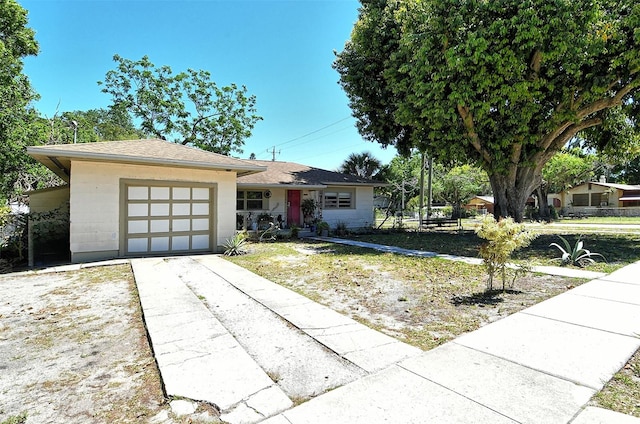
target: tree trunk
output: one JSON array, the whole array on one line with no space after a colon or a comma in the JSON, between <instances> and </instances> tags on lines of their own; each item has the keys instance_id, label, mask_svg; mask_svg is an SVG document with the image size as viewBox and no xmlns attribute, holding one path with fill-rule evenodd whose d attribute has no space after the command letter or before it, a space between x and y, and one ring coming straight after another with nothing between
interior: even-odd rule
<instances>
[{"instance_id":1,"label":"tree trunk","mask_svg":"<svg viewBox=\"0 0 640 424\"><path fill-rule=\"evenodd\" d=\"M504 217L511 217L517 222L522 222L524 215L524 211L527 200L533 192L535 188L540 182L540 175L534 168L528 167L519 167L513 166L507 174L490 173L489 177L493 192L494 198L494 217L498 220Z\"/></svg>"},{"instance_id":2,"label":"tree trunk","mask_svg":"<svg viewBox=\"0 0 640 424\"><path fill-rule=\"evenodd\" d=\"M546 184L542 183L536 190L536 197L538 198L539 212L539 218L548 222L552 221L551 219L548 202L548 192Z\"/></svg>"}]
</instances>

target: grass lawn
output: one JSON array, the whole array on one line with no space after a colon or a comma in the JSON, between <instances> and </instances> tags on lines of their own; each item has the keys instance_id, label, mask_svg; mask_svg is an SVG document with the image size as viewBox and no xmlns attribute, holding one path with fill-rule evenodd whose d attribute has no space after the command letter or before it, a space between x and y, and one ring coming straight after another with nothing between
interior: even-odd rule
<instances>
[{"instance_id":1,"label":"grass lawn","mask_svg":"<svg viewBox=\"0 0 640 424\"><path fill-rule=\"evenodd\" d=\"M250 254L228 258L233 262L376 329L427 351L460 335L561 293L586 281L546 275L526 274L517 280L513 288L486 293L485 274L481 266L449 261L438 258L423 258L407 257L360 248L321 242L290 241L285 242L249 244ZM476 257L480 240L471 232L464 233L433 231L426 233L395 233L353 236L359 240L451 254ZM640 258L640 241L637 236L599 235L586 237L587 247L604 254L615 265L599 265L591 269L602 269L622 266ZM635 389L623 385L609 386L602 393L602 399L614 399L606 402L599 397L594 400L595 404L640 416L639 376L640 367L637 362L630 369L635 376L616 376L612 381L634 381ZM549 263L558 254L547 246L557 240L556 236L542 235L527 249L519 255L519 259L537 263ZM572 242L577 236L567 235ZM637 405L629 410L628 404ZM608 389L614 394L606 395ZM627 399L626 404L618 399Z\"/></svg>"},{"instance_id":2,"label":"grass lawn","mask_svg":"<svg viewBox=\"0 0 640 424\"><path fill-rule=\"evenodd\" d=\"M561 244L558 234L566 238L573 247L580 236L585 244L585 248L602 255L606 258L607 264L597 259L599 263L589 266L589 270L605 272L611 272L623 266L634 262L640 259L640 230L637 234L599 233L592 233L587 229L583 229L580 233L572 233L567 231L552 233L540 233L530 246L514 253L514 262L525 261L531 265L559 265L560 251L554 247L548 247L555 242ZM420 232L411 231L405 232L384 232L362 235L354 235L350 237L357 240L385 245L390 245L417 250L471 257L478 257L478 250L483 241L471 230L461 232L437 230Z\"/></svg>"}]
</instances>

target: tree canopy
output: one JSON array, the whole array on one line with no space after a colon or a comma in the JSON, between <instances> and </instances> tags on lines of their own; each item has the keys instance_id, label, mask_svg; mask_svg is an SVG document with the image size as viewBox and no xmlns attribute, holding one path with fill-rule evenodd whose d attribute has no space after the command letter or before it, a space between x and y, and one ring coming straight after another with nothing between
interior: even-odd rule
<instances>
[{"instance_id":1,"label":"tree canopy","mask_svg":"<svg viewBox=\"0 0 640 424\"><path fill-rule=\"evenodd\" d=\"M64 143L81 143L116 140L129 140L145 137L145 133L135 127L129 114L122 108L112 106L106 109L92 109L85 111L66 111L49 119L41 118L40 125L47 126L45 137L41 137L39 141L51 144Z\"/></svg>"},{"instance_id":2,"label":"tree canopy","mask_svg":"<svg viewBox=\"0 0 640 424\"><path fill-rule=\"evenodd\" d=\"M102 91L112 95L114 106L125 109L135 118L141 120L141 130L147 134L163 139L186 145L190 145L206 150L227 155L233 152L241 153L244 140L249 137L254 126L262 118L256 114L256 96L247 94L247 88L236 84L220 87L213 81L208 71L188 69L175 75L169 66L156 67L146 56L136 62L115 54L113 59L117 64L117 68L106 73L105 80L98 83L104 87Z\"/></svg>"},{"instance_id":3,"label":"tree canopy","mask_svg":"<svg viewBox=\"0 0 640 424\"><path fill-rule=\"evenodd\" d=\"M38 54L38 46L32 29L28 27L27 11L13 0L0 1L0 158L0 199L9 198L13 192L13 187L21 169L23 169L28 160L24 153L25 147L30 141L28 130L28 124L35 116L33 110L29 108L29 103L38 97L31 87L28 78L23 73L23 57Z\"/></svg>"},{"instance_id":4,"label":"tree canopy","mask_svg":"<svg viewBox=\"0 0 640 424\"><path fill-rule=\"evenodd\" d=\"M376 176L381 169L382 163L369 152L365 152L359 153L351 153L345 161L341 165L337 171L342 173L370 179Z\"/></svg>"},{"instance_id":5,"label":"tree canopy","mask_svg":"<svg viewBox=\"0 0 640 424\"><path fill-rule=\"evenodd\" d=\"M406 154L413 147L426 152L442 163L454 159L475 163L488 172L495 200L495 214L521 220L527 198L541 182L543 165L577 135L585 132L594 147L617 146L625 132L638 133L640 73L640 4L632 0L605 0L598 2L583 0L508 0L502 1L450 0L363 0L350 40L334 63L363 137L387 145L393 145Z\"/></svg>"},{"instance_id":6,"label":"tree canopy","mask_svg":"<svg viewBox=\"0 0 640 424\"><path fill-rule=\"evenodd\" d=\"M444 201L452 205L454 209L455 216L459 216L462 205L467 203L472 198L477 195L485 195L490 194L490 188L487 174L483 170L473 166L466 164L466 165L456 166L446 171L442 165L435 166L433 189L433 198L437 201Z\"/></svg>"}]
</instances>

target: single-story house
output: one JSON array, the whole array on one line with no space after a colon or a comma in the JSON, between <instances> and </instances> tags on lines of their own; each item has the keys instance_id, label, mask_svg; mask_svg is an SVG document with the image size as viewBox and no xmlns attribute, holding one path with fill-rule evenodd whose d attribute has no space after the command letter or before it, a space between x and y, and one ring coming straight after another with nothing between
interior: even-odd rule
<instances>
[{"instance_id":1,"label":"single-story house","mask_svg":"<svg viewBox=\"0 0 640 424\"><path fill-rule=\"evenodd\" d=\"M494 196L475 196L463 207L468 210L474 209L481 213L486 213L493 214L494 208Z\"/></svg>"},{"instance_id":2,"label":"single-story house","mask_svg":"<svg viewBox=\"0 0 640 424\"><path fill-rule=\"evenodd\" d=\"M28 147L27 153L42 163L68 183L61 187L30 192L30 206L32 211L42 212L67 207L69 215L69 246L72 263L121 257L221 251L225 241L236 233L237 213L267 212L274 216L281 215L284 222L302 224L301 201L306 198L313 198L321 203L318 212L328 222L344 221L349 227L371 225L373 221L373 187L379 183L337 173L285 162L268 162L238 159L155 139Z\"/></svg>"},{"instance_id":3,"label":"single-story house","mask_svg":"<svg viewBox=\"0 0 640 424\"><path fill-rule=\"evenodd\" d=\"M371 227L374 223L374 187L386 185L383 183L355 176L312 167L296 163L279 161L263 161L253 160L249 161L267 169L263 172L239 176L237 182L237 203L236 210L239 218L237 222L238 227L251 227L261 214L268 214L286 226L296 225L300 227L305 225L302 204L307 199L313 200L316 207L312 219L326 221L333 229L341 222L348 228L353 229Z\"/></svg>"},{"instance_id":4,"label":"single-story house","mask_svg":"<svg viewBox=\"0 0 640 424\"><path fill-rule=\"evenodd\" d=\"M640 185L635 185L600 182L585 182L569 189L564 198L563 206L580 207L616 207L620 208L640 206Z\"/></svg>"}]
</instances>

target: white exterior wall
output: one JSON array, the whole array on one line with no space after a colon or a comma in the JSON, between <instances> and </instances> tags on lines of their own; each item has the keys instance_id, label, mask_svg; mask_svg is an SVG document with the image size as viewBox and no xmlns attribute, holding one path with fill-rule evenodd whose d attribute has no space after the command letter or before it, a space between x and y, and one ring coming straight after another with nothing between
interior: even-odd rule
<instances>
[{"instance_id":1,"label":"white exterior wall","mask_svg":"<svg viewBox=\"0 0 640 424\"><path fill-rule=\"evenodd\" d=\"M210 170L197 170L193 169L80 161L74 161L71 166L70 217L70 247L73 262L120 257L120 217L121 210L120 179L186 182L216 184L213 205L214 226L213 230L214 246L222 246L225 240L234 234L235 226L236 173Z\"/></svg>"},{"instance_id":2,"label":"white exterior wall","mask_svg":"<svg viewBox=\"0 0 640 424\"><path fill-rule=\"evenodd\" d=\"M275 220L278 215L282 215L282 219L286 222L287 212L286 189L280 188L250 187L238 187L237 190L246 191L260 191L264 192L268 190L271 192L271 197L263 200L263 206L266 206L261 210L236 210L236 213L246 216L246 221L247 229L251 230L251 222L257 222L258 216L263 213L269 213ZM233 206L235 211L236 199L236 193L234 192Z\"/></svg>"},{"instance_id":3,"label":"white exterior wall","mask_svg":"<svg viewBox=\"0 0 640 424\"><path fill-rule=\"evenodd\" d=\"M356 229L370 227L374 224L373 187L355 187L355 208L351 209L322 209L322 220L327 222L332 229L336 228L337 224L341 222L346 224L347 228ZM329 187L325 190L330 191L336 188L335 187Z\"/></svg>"},{"instance_id":4,"label":"white exterior wall","mask_svg":"<svg viewBox=\"0 0 640 424\"><path fill-rule=\"evenodd\" d=\"M51 211L61 207L66 208L69 200L70 193L69 186L64 186L36 191L29 194L29 211L32 212L39 213Z\"/></svg>"}]
</instances>

